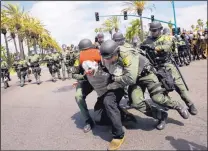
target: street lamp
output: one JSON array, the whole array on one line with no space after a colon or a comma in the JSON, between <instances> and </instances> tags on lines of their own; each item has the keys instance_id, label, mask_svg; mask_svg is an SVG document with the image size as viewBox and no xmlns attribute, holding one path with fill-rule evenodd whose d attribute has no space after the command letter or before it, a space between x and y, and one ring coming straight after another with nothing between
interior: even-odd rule
<instances>
[{"instance_id":1,"label":"street lamp","mask_svg":"<svg viewBox=\"0 0 208 151\"><path fill-rule=\"evenodd\" d=\"M171 1L173 9L174 19L175 31L176 35L177 33L177 26L176 19L175 8L174 1Z\"/></svg>"}]
</instances>

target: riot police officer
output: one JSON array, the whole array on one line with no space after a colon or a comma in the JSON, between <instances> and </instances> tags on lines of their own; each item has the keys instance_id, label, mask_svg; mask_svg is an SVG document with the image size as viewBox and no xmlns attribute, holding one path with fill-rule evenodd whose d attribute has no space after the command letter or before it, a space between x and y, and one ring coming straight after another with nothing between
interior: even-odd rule
<instances>
[{"instance_id":1,"label":"riot police officer","mask_svg":"<svg viewBox=\"0 0 208 151\"><path fill-rule=\"evenodd\" d=\"M134 49L140 48L139 47L139 46L141 42L139 38L140 37L134 36L132 40L132 44Z\"/></svg>"},{"instance_id":2,"label":"riot police officer","mask_svg":"<svg viewBox=\"0 0 208 151\"><path fill-rule=\"evenodd\" d=\"M58 78L61 79L60 71L61 67L61 55L57 50L53 49L52 51L52 55L53 59L55 62L54 62L56 67L57 75L58 73Z\"/></svg>"},{"instance_id":3,"label":"riot police officer","mask_svg":"<svg viewBox=\"0 0 208 151\"><path fill-rule=\"evenodd\" d=\"M5 72L9 81L11 81L9 70L9 66L8 66L7 62L1 59L1 70L2 68Z\"/></svg>"},{"instance_id":4,"label":"riot police officer","mask_svg":"<svg viewBox=\"0 0 208 151\"><path fill-rule=\"evenodd\" d=\"M129 45L124 42L124 38L122 33L116 33L112 36L114 41L108 40L102 44L100 50L104 64L113 76L114 83L108 85L107 89L115 89L120 87L124 87L130 85L128 89L128 93L130 101L132 101L134 107L146 115L154 118L159 120L157 127L159 129L163 129L165 125L165 120L167 117L167 112L162 112L157 108L149 104L144 101L144 92L146 88L147 88L153 101L160 105L168 107L168 108L177 110L180 115L184 118L187 119L189 115L187 111L184 106L183 106L178 102L170 99L170 97L166 95L161 87L161 85L158 80L157 76L150 70L152 68L147 58L141 55L137 52ZM124 72L122 75L116 75L117 68L123 68ZM156 114L153 113L153 109L156 110ZM162 113L162 117L157 115L161 115Z\"/></svg>"},{"instance_id":5,"label":"riot police officer","mask_svg":"<svg viewBox=\"0 0 208 151\"><path fill-rule=\"evenodd\" d=\"M70 50L66 53L66 59L65 64L67 69L68 79L71 79L72 78L72 74L71 70L73 66L76 59L76 55L75 51ZM75 50L76 47L74 47L74 50Z\"/></svg>"},{"instance_id":6,"label":"riot police officer","mask_svg":"<svg viewBox=\"0 0 208 151\"><path fill-rule=\"evenodd\" d=\"M86 102L86 97L93 91L93 87L90 84L86 79L86 77L84 74L84 70L79 70L79 73L75 72L75 70L72 70L72 78L77 80L78 84L76 88L76 90L75 99L80 109L80 111L82 115L85 122L84 131L86 133L90 131L93 128L94 124L94 123L89 113ZM93 46L92 42L88 39L84 39L80 41L78 46L79 50L81 50L83 51L90 48L93 48ZM79 55L76 55L76 60L74 64L74 68L76 69L77 68L79 69L80 64Z\"/></svg>"},{"instance_id":7,"label":"riot police officer","mask_svg":"<svg viewBox=\"0 0 208 151\"><path fill-rule=\"evenodd\" d=\"M32 82L31 81L29 74L31 73L28 72L29 68L29 64L26 60L22 59L21 60L18 56L14 65L15 69L16 67L18 77L20 80L20 86L23 87L25 83L25 78L27 74L28 78L28 82Z\"/></svg>"},{"instance_id":8,"label":"riot police officer","mask_svg":"<svg viewBox=\"0 0 208 151\"><path fill-rule=\"evenodd\" d=\"M32 55L28 57L28 61L30 65L30 66L32 69L32 73L34 74L36 81L39 86L40 83L40 78L41 74L40 76L41 72L40 63L41 60L39 55L34 52L36 51L32 51L31 54Z\"/></svg>"},{"instance_id":9,"label":"riot police officer","mask_svg":"<svg viewBox=\"0 0 208 151\"><path fill-rule=\"evenodd\" d=\"M48 62L47 63L47 66L52 77L51 81L52 80L54 82L56 82L55 75L57 72L57 70L59 70L56 65L57 59L55 60L53 56L52 57L52 52L50 49L47 53L47 54L44 59L44 61Z\"/></svg>"},{"instance_id":10,"label":"riot police officer","mask_svg":"<svg viewBox=\"0 0 208 151\"><path fill-rule=\"evenodd\" d=\"M188 52L187 48L188 50L186 43L181 37L180 35L177 35L177 44L179 56L180 64L181 68L185 63L185 65L189 65L190 62L188 56Z\"/></svg>"},{"instance_id":11,"label":"riot police officer","mask_svg":"<svg viewBox=\"0 0 208 151\"><path fill-rule=\"evenodd\" d=\"M189 112L193 115L195 115L197 114L197 110L195 107L195 106L191 100L188 96L186 86L185 88L184 82L176 67L174 66L172 60L171 62L171 58L170 54L171 50L172 42L170 38L164 35L162 35L162 30L163 28L160 22L155 22L157 21L150 23L150 27L149 30L151 34L143 43L144 45L146 44L150 44L155 53L154 53L157 57L158 64L162 67L159 69L163 69L166 71L170 71L170 72L172 76L175 80L174 82L174 86L176 91L181 97L181 99L185 102L188 107Z\"/></svg>"},{"instance_id":12,"label":"riot police officer","mask_svg":"<svg viewBox=\"0 0 208 151\"><path fill-rule=\"evenodd\" d=\"M98 48L99 49L101 44L104 42L104 34L102 33L98 33L96 37L97 38L97 42L95 42L96 48Z\"/></svg>"},{"instance_id":13,"label":"riot police officer","mask_svg":"<svg viewBox=\"0 0 208 151\"><path fill-rule=\"evenodd\" d=\"M6 61L2 61L2 58L1 61L1 78L4 84L4 86L5 90L8 86L9 88L8 80L11 81L10 76L9 69L8 65Z\"/></svg>"},{"instance_id":14,"label":"riot police officer","mask_svg":"<svg viewBox=\"0 0 208 151\"><path fill-rule=\"evenodd\" d=\"M171 32L170 34L170 29L168 28L164 28L163 31L163 33L161 34L165 35L169 35L170 37Z\"/></svg>"}]
</instances>

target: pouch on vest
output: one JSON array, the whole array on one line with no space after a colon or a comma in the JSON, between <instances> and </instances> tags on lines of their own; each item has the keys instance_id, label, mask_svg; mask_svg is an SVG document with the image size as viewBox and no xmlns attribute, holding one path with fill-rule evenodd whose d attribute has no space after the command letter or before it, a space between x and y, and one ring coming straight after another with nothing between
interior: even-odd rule
<instances>
[{"instance_id":1,"label":"pouch on vest","mask_svg":"<svg viewBox=\"0 0 208 151\"><path fill-rule=\"evenodd\" d=\"M159 80L162 84L163 87L169 92L173 91L174 89L175 91L175 87L174 84L175 80L172 76L170 70L160 69L157 71L157 76Z\"/></svg>"}]
</instances>

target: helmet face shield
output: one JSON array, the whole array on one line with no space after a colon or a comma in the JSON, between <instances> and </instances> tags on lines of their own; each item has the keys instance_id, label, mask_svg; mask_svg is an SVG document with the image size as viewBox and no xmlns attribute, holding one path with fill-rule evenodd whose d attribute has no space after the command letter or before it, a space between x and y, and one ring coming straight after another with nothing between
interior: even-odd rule
<instances>
[{"instance_id":1,"label":"helmet face shield","mask_svg":"<svg viewBox=\"0 0 208 151\"><path fill-rule=\"evenodd\" d=\"M108 64L112 64L116 62L117 62L118 58L118 54L116 53L113 54L107 57L103 56L102 57L103 62Z\"/></svg>"},{"instance_id":2,"label":"helmet face shield","mask_svg":"<svg viewBox=\"0 0 208 151\"><path fill-rule=\"evenodd\" d=\"M159 37L161 33L161 30L157 29L154 29L150 30L150 35L153 37Z\"/></svg>"},{"instance_id":3,"label":"helmet face shield","mask_svg":"<svg viewBox=\"0 0 208 151\"><path fill-rule=\"evenodd\" d=\"M125 41L125 39L116 39L114 40L119 46L124 45Z\"/></svg>"}]
</instances>

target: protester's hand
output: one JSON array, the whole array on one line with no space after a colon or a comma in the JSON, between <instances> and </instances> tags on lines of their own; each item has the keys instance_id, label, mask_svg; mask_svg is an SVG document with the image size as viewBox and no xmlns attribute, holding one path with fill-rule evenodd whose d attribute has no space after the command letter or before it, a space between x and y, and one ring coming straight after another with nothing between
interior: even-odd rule
<instances>
[{"instance_id":1,"label":"protester's hand","mask_svg":"<svg viewBox=\"0 0 208 151\"><path fill-rule=\"evenodd\" d=\"M73 88L77 87L78 83L77 81L73 83L72 86Z\"/></svg>"}]
</instances>

